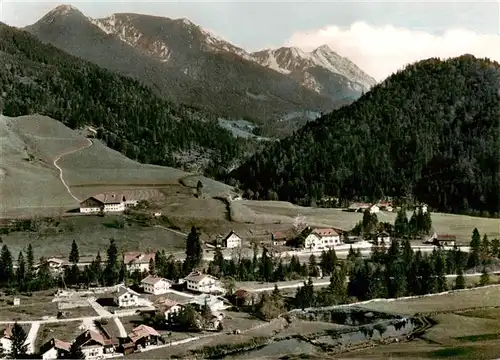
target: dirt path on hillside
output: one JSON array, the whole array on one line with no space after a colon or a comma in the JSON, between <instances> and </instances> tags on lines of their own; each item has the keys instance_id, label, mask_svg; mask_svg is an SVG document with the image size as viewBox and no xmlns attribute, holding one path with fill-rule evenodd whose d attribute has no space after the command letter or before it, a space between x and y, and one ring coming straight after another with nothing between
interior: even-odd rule
<instances>
[{"instance_id":1,"label":"dirt path on hillside","mask_svg":"<svg viewBox=\"0 0 500 360\"><path fill-rule=\"evenodd\" d=\"M69 187L65 181L63 177L63 172L62 168L57 165L57 163L63 156L79 151L86 149L93 145L92 141L90 139L86 139L88 142L88 144L73 150L67 151L61 154L53 161L53 165L59 170L59 177L62 183L71 197L77 201L80 202L82 201L76 197L71 191Z\"/></svg>"}]
</instances>

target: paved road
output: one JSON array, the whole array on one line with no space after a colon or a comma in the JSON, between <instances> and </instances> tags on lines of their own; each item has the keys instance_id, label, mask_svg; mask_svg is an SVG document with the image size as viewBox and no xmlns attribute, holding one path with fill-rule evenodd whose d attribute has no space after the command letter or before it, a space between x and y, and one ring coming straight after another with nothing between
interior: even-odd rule
<instances>
[{"instance_id":1,"label":"paved road","mask_svg":"<svg viewBox=\"0 0 500 360\"><path fill-rule=\"evenodd\" d=\"M117 327L118 328L120 333L120 337L127 337L127 333L119 317L118 316L114 316L113 319Z\"/></svg>"},{"instance_id":2,"label":"paved road","mask_svg":"<svg viewBox=\"0 0 500 360\"><path fill-rule=\"evenodd\" d=\"M79 202L81 202L81 200L76 197L71 191L69 187L65 181L63 177L63 172L62 168L57 165L57 163L63 156L79 151L83 150L90 147L93 143L90 139L86 139L88 143L88 144L73 150L67 151L61 154L53 161L53 165L59 170L59 177L62 183L65 187L70 196L74 199Z\"/></svg>"},{"instance_id":3,"label":"paved road","mask_svg":"<svg viewBox=\"0 0 500 360\"><path fill-rule=\"evenodd\" d=\"M32 324L28 334L26 340L25 344L28 344L28 349L27 354L31 354L35 353L35 345L39 328L40 328L40 322L35 320Z\"/></svg>"}]
</instances>

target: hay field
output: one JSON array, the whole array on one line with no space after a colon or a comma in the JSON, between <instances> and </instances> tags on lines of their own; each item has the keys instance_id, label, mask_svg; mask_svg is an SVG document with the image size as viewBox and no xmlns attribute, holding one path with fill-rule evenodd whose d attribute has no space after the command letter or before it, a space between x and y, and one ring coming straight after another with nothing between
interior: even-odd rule
<instances>
[{"instance_id":1,"label":"hay field","mask_svg":"<svg viewBox=\"0 0 500 360\"><path fill-rule=\"evenodd\" d=\"M61 128L61 124L49 118L38 116L11 118L0 116L0 216L6 216L10 213L19 213L34 214L49 210L57 212L59 208L66 208L74 205L74 200L66 191L58 177L58 171L53 166L51 160L55 155L72 149L77 141ZM38 136L26 136L24 132L28 128ZM50 146L42 147L48 144L44 135L51 136ZM46 123L52 123L53 127L41 126ZM28 161L30 154L33 159Z\"/></svg>"},{"instance_id":2,"label":"hay field","mask_svg":"<svg viewBox=\"0 0 500 360\"><path fill-rule=\"evenodd\" d=\"M461 309L466 309L476 307L493 307L500 306L500 286L492 286L472 289L470 290L457 292L434 296L403 300L385 301L374 302L360 305L361 307L377 311L384 311L412 315L416 313L423 313L445 311L457 311Z\"/></svg>"},{"instance_id":3,"label":"hay field","mask_svg":"<svg viewBox=\"0 0 500 360\"><path fill-rule=\"evenodd\" d=\"M362 213L356 213L346 212L339 209L313 208L297 206L286 202L276 201L263 201L241 200L231 202L232 217L233 221L258 223L293 223L295 216L304 216L305 220L311 225L316 226L328 226L337 227L343 229L351 229L358 222L362 219ZM477 227L481 234L487 233L490 238L500 237L500 219L494 219L439 213L432 213L432 218L433 226L438 233L442 233L456 235L459 242L469 243L474 228ZM381 212L377 214L379 221L394 223L396 213L390 212ZM408 216L412 216L409 211Z\"/></svg>"},{"instance_id":4,"label":"hay field","mask_svg":"<svg viewBox=\"0 0 500 360\"><path fill-rule=\"evenodd\" d=\"M98 140L94 139L91 147L83 148L89 144L87 139L77 131L73 131L58 121L42 115L31 115L14 118L0 116L0 217L35 216L57 216L71 209L78 207L78 202L69 195L59 178L59 173L53 163L60 155L73 150L83 149L63 156L57 163L62 169L64 179L76 197L82 199L100 192L157 187L175 184L180 185L181 179L186 178L186 186L196 188L197 180L201 179L204 185L204 192L208 197L233 192L231 187L203 177L194 175L174 168L141 164L107 147Z\"/></svg>"}]
</instances>

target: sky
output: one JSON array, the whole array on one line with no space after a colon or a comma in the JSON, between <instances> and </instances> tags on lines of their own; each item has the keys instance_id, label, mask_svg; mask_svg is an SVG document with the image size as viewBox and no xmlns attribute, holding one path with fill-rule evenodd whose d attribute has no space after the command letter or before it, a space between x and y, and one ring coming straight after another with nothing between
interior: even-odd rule
<instances>
[{"instance_id":1,"label":"sky","mask_svg":"<svg viewBox=\"0 0 500 360\"><path fill-rule=\"evenodd\" d=\"M452 57L467 53L500 61L500 0L465 2L457 1L368 1L260 1L164 1L150 2L107 0L54 2L46 1L0 0L0 21L13 26L22 27L33 23L59 4L71 4L88 16L94 18L105 17L117 12L131 12L176 18L186 18L219 36L249 51L286 46L295 46L307 50L311 50L326 43L340 55L347 57L375 79L381 80L410 63L429 57Z\"/></svg>"}]
</instances>

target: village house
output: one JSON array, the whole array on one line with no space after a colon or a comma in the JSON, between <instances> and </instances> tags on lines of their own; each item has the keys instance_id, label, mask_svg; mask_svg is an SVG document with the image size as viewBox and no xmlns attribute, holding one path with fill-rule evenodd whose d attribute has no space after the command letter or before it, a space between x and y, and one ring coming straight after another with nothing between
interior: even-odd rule
<instances>
[{"instance_id":1,"label":"village house","mask_svg":"<svg viewBox=\"0 0 500 360\"><path fill-rule=\"evenodd\" d=\"M114 212L122 212L128 208L136 206L141 201L155 199L159 200L166 198L163 194L157 190L150 190L146 191L136 190L124 190L120 192L110 192L98 194L90 197L80 203L80 213L87 213Z\"/></svg>"},{"instance_id":2,"label":"village house","mask_svg":"<svg viewBox=\"0 0 500 360\"><path fill-rule=\"evenodd\" d=\"M375 214L380 212L380 210L379 206L378 206L374 204L372 205L371 205L368 209L370 213L371 214Z\"/></svg>"},{"instance_id":3,"label":"village house","mask_svg":"<svg viewBox=\"0 0 500 360\"><path fill-rule=\"evenodd\" d=\"M107 354L111 354L115 352L115 347L111 339L105 339L103 335L93 330L86 330L75 339L74 343L76 347L79 347L85 356L85 359L102 359Z\"/></svg>"},{"instance_id":4,"label":"village house","mask_svg":"<svg viewBox=\"0 0 500 360\"><path fill-rule=\"evenodd\" d=\"M222 298L208 294L203 294L193 298L188 301L189 304L193 305L196 309L201 310L203 306L207 306L210 308L211 312L216 312L221 310L225 308L224 302Z\"/></svg>"},{"instance_id":5,"label":"village house","mask_svg":"<svg viewBox=\"0 0 500 360\"><path fill-rule=\"evenodd\" d=\"M146 348L152 345L158 345L163 342L161 335L153 328L146 325L142 324L137 327L133 329L131 333L128 334L128 339L129 337L131 343L135 344L135 349L142 348Z\"/></svg>"},{"instance_id":6,"label":"village house","mask_svg":"<svg viewBox=\"0 0 500 360\"><path fill-rule=\"evenodd\" d=\"M456 244L456 236L452 235L443 234L441 235L437 235L434 239L433 243L436 245L441 247L442 246L454 247Z\"/></svg>"},{"instance_id":7,"label":"village house","mask_svg":"<svg viewBox=\"0 0 500 360\"><path fill-rule=\"evenodd\" d=\"M376 242L377 244L381 244L383 242L384 244L389 245L391 241L391 239L390 235L386 232L381 232L377 234L376 238Z\"/></svg>"},{"instance_id":8,"label":"village house","mask_svg":"<svg viewBox=\"0 0 500 360\"><path fill-rule=\"evenodd\" d=\"M242 243L242 239L233 231L231 231L222 241L224 247L230 249L230 248L234 248L241 247Z\"/></svg>"},{"instance_id":9,"label":"village house","mask_svg":"<svg viewBox=\"0 0 500 360\"><path fill-rule=\"evenodd\" d=\"M220 281L216 277L206 274L204 274L198 271L194 271L184 278L187 285L187 289L190 290L205 293L223 292L222 285Z\"/></svg>"},{"instance_id":10,"label":"village house","mask_svg":"<svg viewBox=\"0 0 500 360\"><path fill-rule=\"evenodd\" d=\"M139 294L132 290L124 287L120 286L118 290L115 294L113 298L114 302L120 307L128 307L137 306L138 302Z\"/></svg>"},{"instance_id":11,"label":"village house","mask_svg":"<svg viewBox=\"0 0 500 360\"><path fill-rule=\"evenodd\" d=\"M162 309L165 319L166 323L171 323L175 317L179 314L182 309L182 305L181 305L177 303L173 303L175 304L167 305L163 306Z\"/></svg>"},{"instance_id":12,"label":"village house","mask_svg":"<svg viewBox=\"0 0 500 360\"><path fill-rule=\"evenodd\" d=\"M282 232L278 231L272 234L272 242L274 246L285 246L288 240L286 234L285 234Z\"/></svg>"},{"instance_id":13,"label":"village house","mask_svg":"<svg viewBox=\"0 0 500 360\"><path fill-rule=\"evenodd\" d=\"M149 271L149 266L150 262L155 260L156 254L153 252L148 253L136 252L127 252L129 253L124 253L123 258L123 263L126 267L127 271L130 273L137 271L141 272Z\"/></svg>"},{"instance_id":14,"label":"village house","mask_svg":"<svg viewBox=\"0 0 500 360\"><path fill-rule=\"evenodd\" d=\"M252 301L252 294L248 291L243 289L239 289L234 292L233 297L232 296L235 305L238 306L246 306L251 305Z\"/></svg>"},{"instance_id":15,"label":"village house","mask_svg":"<svg viewBox=\"0 0 500 360\"><path fill-rule=\"evenodd\" d=\"M379 201L377 205L378 206L380 210L384 211L391 212L393 211L393 207L392 202L384 201Z\"/></svg>"},{"instance_id":16,"label":"village house","mask_svg":"<svg viewBox=\"0 0 500 360\"><path fill-rule=\"evenodd\" d=\"M64 266L64 260L56 258L50 258L44 261L49 266L50 270L57 273L62 271Z\"/></svg>"},{"instance_id":17,"label":"village house","mask_svg":"<svg viewBox=\"0 0 500 360\"><path fill-rule=\"evenodd\" d=\"M141 284L145 293L149 293L155 295L159 295L167 293L171 286L172 282L164 278L152 275L149 275L141 281Z\"/></svg>"},{"instance_id":18,"label":"village house","mask_svg":"<svg viewBox=\"0 0 500 360\"><path fill-rule=\"evenodd\" d=\"M317 228L313 229L305 239L304 244L304 248L314 250L322 249L332 247L341 244L340 236L334 229L328 228Z\"/></svg>"},{"instance_id":19,"label":"village house","mask_svg":"<svg viewBox=\"0 0 500 360\"><path fill-rule=\"evenodd\" d=\"M49 360L66 358L69 359L71 343L62 341L55 338L53 338L41 346L39 352L43 360Z\"/></svg>"}]
</instances>

